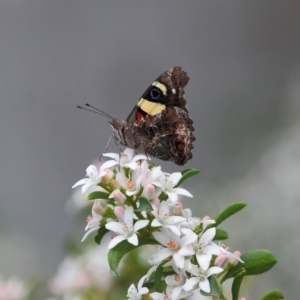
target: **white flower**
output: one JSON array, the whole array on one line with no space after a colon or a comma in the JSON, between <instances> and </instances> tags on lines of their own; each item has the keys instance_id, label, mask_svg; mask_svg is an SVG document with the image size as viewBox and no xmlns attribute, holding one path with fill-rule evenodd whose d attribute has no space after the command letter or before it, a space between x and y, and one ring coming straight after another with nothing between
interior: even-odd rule
<instances>
[{"instance_id":1,"label":"white flower","mask_svg":"<svg viewBox=\"0 0 300 300\"><path fill-rule=\"evenodd\" d=\"M124 173L120 172L119 171L116 175L116 179L119 184L124 188L126 189L126 195L131 196L136 195L139 189L138 178L138 174L137 170L134 170L132 173L131 179L126 177Z\"/></svg>"},{"instance_id":2,"label":"white flower","mask_svg":"<svg viewBox=\"0 0 300 300\"><path fill-rule=\"evenodd\" d=\"M194 231L196 227L200 225L202 223L203 230L205 230L207 226L211 224L215 224L215 220L209 219L202 219L198 217L192 217L192 212L189 208L182 210L182 213L183 217L187 220L183 224L193 231Z\"/></svg>"},{"instance_id":3,"label":"white flower","mask_svg":"<svg viewBox=\"0 0 300 300\"><path fill-rule=\"evenodd\" d=\"M135 169L137 181L137 185L142 185L140 186L144 187L143 192L143 196L151 200L159 196L163 188L163 186L160 181L160 177L162 177L163 173L160 166L149 169L149 166L147 161L143 161L140 166L139 166Z\"/></svg>"},{"instance_id":4,"label":"white flower","mask_svg":"<svg viewBox=\"0 0 300 300\"><path fill-rule=\"evenodd\" d=\"M216 228L210 228L203 233L199 235L198 241L194 243L181 248L179 252L180 255L187 256L196 255L197 262L198 262L200 266L203 270L207 270L208 268L213 255L219 255L220 253L220 247L216 244L212 242L213 239L216 233ZM186 228L182 228L182 232L186 234L193 235L193 234L197 236L197 235L190 230Z\"/></svg>"},{"instance_id":5,"label":"white flower","mask_svg":"<svg viewBox=\"0 0 300 300\"><path fill-rule=\"evenodd\" d=\"M153 209L152 213L155 217L152 222L151 225L153 227L158 227L162 226L164 228L168 228L173 231L173 232L179 236L180 236L180 231L176 224L178 224L185 220L183 217L179 216L171 216L169 206L166 201L161 201L159 209L153 205Z\"/></svg>"},{"instance_id":6,"label":"white flower","mask_svg":"<svg viewBox=\"0 0 300 300\"><path fill-rule=\"evenodd\" d=\"M146 275L140 279L138 285L136 290L136 288L134 284L131 285L128 290L127 297L128 299L133 300L138 300L142 299L142 295L147 294L149 291L149 289L145 287L143 287L143 284L146 278Z\"/></svg>"},{"instance_id":7,"label":"white flower","mask_svg":"<svg viewBox=\"0 0 300 300\"><path fill-rule=\"evenodd\" d=\"M178 253L182 246L183 247L188 245L192 243L197 239L197 235L186 235L181 238L168 229L162 228L160 232L153 232L153 235L156 240L165 247L160 250L150 258L149 263L154 264L162 261L167 258L171 256L175 263L178 268L184 268L184 256Z\"/></svg>"},{"instance_id":8,"label":"white flower","mask_svg":"<svg viewBox=\"0 0 300 300\"><path fill-rule=\"evenodd\" d=\"M138 166L137 161L142 160L147 160L147 156L141 154L137 155L133 155L135 154L135 151L133 149L127 148L121 155L114 153L106 153L102 155L108 157L109 157L114 159L120 166L121 167L127 167L133 170L135 170L137 167Z\"/></svg>"},{"instance_id":9,"label":"white flower","mask_svg":"<svg viewBox=\"0 0 300 300\"><path fill-rule=\"evenodd\" d=\"M118 235L111 240L109 244L108 249L111 249L124 240L126 240L135 246L139 245L138 244L138 238L136 232L142 228L143 228L148 225L149 221L150 220L141 220L137 221L133 226L133 216L134 218L133 208L130 206L125 209L124 216L124 224L123 224L119 222L111 222L106 224L106 228L118 234Z\"/></svg>"},{"instance_id":10,"label":"white flower","mask_svg":"<svg viewBox=\"0 0 300 300\"><path fill-rule=\"evenodd\" d=\"M165 283L167 284L167 288L166 289L167 295L170 295L171 299L171 300L175 300L185 298L189 296L187 291L183 291L183 286L185 283L187 278L184 272L179 270L175 265L174 271L175 269L176 273L165 277Z\"/></svg>"},{"instance_id":11,"label":"white flower","mask_svg":"<svg viewBox=\"0 0 300 300\"><path fill-rule=\"evenodd\" d=\"M198 285L200 289L207 293L209 293L211 290L209 282L207 278L214 274L217 274L223 271L223 269L219 267L212 267L206 270L204 270L200 267L191 263L190 263L186 270L188 272L194 276L186 280L186 282L183 286L184 291L190 291L196 288L195 285Z\"/></svg>"},{"instance_id":12,"label":"white flower","mask_svg":"<svg viewBox=\"0 0 300 300\"><path fill-rule=\"evenodd\" d=\"M100 227L100 221L102 220L102 216L96 213L94 209L92 209L92 216L88 216L87 220L88 222L87 227L86 225L85 231L87 231L83 237L81 241L84 241L90 233L91 233L98 230ZM93 206L93 208L98 205L97 201L96 201Z\"/></svg>"},{"instance_id":13,"label":"white flower","mask_svg":"<svg viewBox=\"0 0 300 300\"><path fill-rule=\"evenodd\" d=\"M109 160L102 164L98 172L97 168L93 165L90 165L86 170L86 176L89 178L85 178L80 180L71 187L74 188L80 185L83 185L81 189L83 194L91 185L96 185L100 182L102 177L106 174L105 170L114 166L118 163L117 162L112 160Z\"/></svg>"},{"instance_id":14,"label":"white flower","mask_svg":"<svg viewBox=\"0 0 300 300\"><path fill-rule=\"evenodd\" d=\"M163 175L160 180L161 180L164 187L164 190L165 192L168 196L171 202L173 203L178 201L178 194L183 195L189 197L194 197L188 191L182 188L175 188L175 187L178 183L182 177L182 175L180 172L176 172L167 176Z\"/></svg>"}]
</instances>

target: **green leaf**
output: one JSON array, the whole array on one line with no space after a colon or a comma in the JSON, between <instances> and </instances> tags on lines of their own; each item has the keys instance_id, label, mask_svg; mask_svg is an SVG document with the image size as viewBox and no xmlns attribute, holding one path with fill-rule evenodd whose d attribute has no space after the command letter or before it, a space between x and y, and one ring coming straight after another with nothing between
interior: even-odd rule
<instances>
[{"instance_id":1,"label":"green leaf","mask_svg":"<svg viewBox=\"0 0 300 300\"><path fill-rule=\"evenodd\" d=\"M143 197L140 197L139 200L140 205L137 209L133 210L136 212L147 211L151 211L153 210L152 206L150 202L147 198Z\"/></svg>"},{"instance_id":2,"label":"green leaf","mask_svg":"<svg viewBox=\"0 0 300 300\"><path fill-rule=\"evenodd\" d=\"M157 268L155 272L155 278L154 276L156 291L160 293L162 293L163 292L162 283L163 267L161 263Z\"/></svg>"},{"instance_id":3,"label":"green leaf","mask_svg":"<svg viewBox=\"0 0 300 300\"><path fill-rule=\"evenodd\" d=\"M168 199L168 195L163 192L159 195L160 196L158 198L162 201L166 201Z\"/></svg>"},{"instance_id":4,"label":"green leaf","mask_svg":"<svg viewBox=\"0 0 300 300\"><path fill-rule=\"evenodd\" d=\"M200 171L196 169L188 169L181 171L182 176L181 178L175 187L177 187L181 184L188 179L188 178L200 173Z\"/></svg>"},{"instance_id":5,"label":"green leaf","mask_svg":"<svg viewBox=\"0 0 300 300\"><path fill-rule=\"evenodd\" d=\"M235 276L234 280L232 284L231 290L232 294L232 300L238 300L240 288L242 281L245 275L245 269L243 269Z\"/></svg>"},{"instance_id":6,"label":"green leaf","mask_svg":"<svg viewBox=\"0 0 300 300\"><path fill-rule=\"evenodd\" d=\"M94 239L96 243L100 245L101 241L104 236L109 230L108 231L105 227L101 227L97 232L97 234Z\"/></svg>"},{"instance_id":7,"label":"green leaf","mask_svg":"<svg viewBox=\"0 0 300 300\"><path fill-rule=\"evenodd\" d=\"M216 234L213 240L223 240L228 239L228 233L224 230L217 228L216 230Z\"/></svg>"},{"instance_id":8,"label":"green leaf","mask_svg":"<svg viewBox=\"0 0 300 300\"><path fill-rule=\"evenodd\" d=\"M219 282L215 276L213 275L212 275L208 278L211 290L210 293L207 293L202 290L200 290L200 293L204 296L209 296L214 297L218 299L220 299L222 296L222 288Z\"/></svg>"},{"instance_id":9,"label":"green leaf","mask_svg":"<svg viewBox=\"0 0 300 300\"><path fill-rule=\"evenodd\" d=\"M104 210L103 217L108 218L116 219L116 217L112 206L107 205Z\"/></svg>"},{"instance_id":10,"label":"green leaf","mask_svg":"<svg viewBox=\"0 0 300 300\"><path fill-rule=\"evenodd\" d=\"M227 280L229 278L237 276L243 268L246 271L245 276L248 275L257 275L265 272L272 268L275 264L276 264L277 260L273 254L267 250L261 249L255 249L257 250L252 250L244 253L241 255L241 259L245 262L243 263L239 262L238 264L228 271L222 280L223 281Z\"/></svg>"},{"instance_id":11,"label":"green leaf","mask_svg":"<svg viewBox=\"0 0 300 300\"><path fill-rule=\"evenodd\" d=\"M144 245L157 245L158 243L157 241L151 238L145 237L141 237L143 238L139 238L139 242L138 246L135 246L129 243L125 240L118 244L113 248L109 250L108 255L108 260L110 268L117 274L118 274L118 266L121 260L124 256L125 255L132 250Z\"/></svg>"},{"instance_id":12,"label":"green leaf","mask_svg":"<svg viewBox=\"0 0 300 300\"><path fill-rule=\"evenodd\" d=\"M260 300L275 300L284 299L284 296L280 291L276 290L272 290L274 291L270 291L263 295L261 299L260 297Z\"/></svg>"},{"instance_id":13,"label":"green leaf","mask_svg":"<svg viewBox=\"0 0 300 300\"><path fill-rule=\"evenodd\" d=\"M88 195L88 200L104 199L109 199L109 194L105 192L97 191L93 192Z\"/></svg>"},{"instance_id":14,"label":"green leaf","mask_svg":"<svg viewBox=\"0 0 300 300\"><path fill-rule=\"evenodd\" d=\"M218 225L231 216L244 208L247 204L248 203L242 202L238 202L240 203L235 203L230 205L226 208L217 216L213 219L217 222L211 226L213 227L218 226Z\"/></svg>"}]
</instances>

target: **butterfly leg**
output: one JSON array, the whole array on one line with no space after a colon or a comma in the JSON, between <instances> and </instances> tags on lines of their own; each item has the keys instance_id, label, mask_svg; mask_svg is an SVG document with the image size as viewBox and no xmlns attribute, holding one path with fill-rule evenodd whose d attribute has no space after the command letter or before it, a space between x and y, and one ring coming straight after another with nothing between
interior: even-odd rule
<instances>
[{"instance_id":1,"label":"butterfly leg","mask_svg":"<svg viewBox=\"0 0 300 300\"><path fill-rule=\"evenodd\" d=\"M106 145L104 150L99 157L99 161L100 161L103 155L107 150L111 140L114 135L114 132L110 137Z\"/></svg>"}]
</instances>

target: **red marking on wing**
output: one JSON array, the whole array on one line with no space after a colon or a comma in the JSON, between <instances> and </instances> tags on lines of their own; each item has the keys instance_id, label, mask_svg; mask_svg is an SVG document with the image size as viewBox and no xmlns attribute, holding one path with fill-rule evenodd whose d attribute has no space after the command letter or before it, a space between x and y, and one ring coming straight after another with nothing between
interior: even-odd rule
<instances>
[{"instance_id":1,"label":"red marking on wing","mask_svg":"<svg viewBox=\"0 0 300 300\"><path fill-rule=\"evenodd\" d=\"M137 111L136 115L136 119L140 119L144 117L144 114L141 113L143 112Z\"/></svg>"}]
</instances>

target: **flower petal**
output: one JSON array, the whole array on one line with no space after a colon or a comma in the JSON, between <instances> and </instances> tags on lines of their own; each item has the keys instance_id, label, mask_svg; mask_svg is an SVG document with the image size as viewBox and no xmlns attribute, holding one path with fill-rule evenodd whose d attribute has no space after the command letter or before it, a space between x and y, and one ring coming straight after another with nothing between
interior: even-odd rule
<instances>
[{"instance_id":1,"label":"flower petal","mask_svg":"<svg viewBox=\"0 0 300 300\"><path fill-rule=\"evenodd\" d=\"M75 183L72 187L73 188L74 188L80 185L86 184L86 183L89 179L90 178L85 178L83 179L82 179Z\"/></svg>"},{"instance_id":2,"label":"flower petal","mask_svg":"<svg viewBox=\"0 0 300 300\"><path fill-rule=\"evenodd\" d=\"M212 228L211 228L207 230L201 235L200 240L199 242L204 244L205 245L206 245L213 240L214 237L216 233L216 228L214 227Z\"/></svg>"},{"instance_id":3,"label":"flower petal","mask_svg":"<svg viewBox=\"0 0 300 300\"><path fill-rule=\"evenodd\" d=\"M136 222L133 227L134 227L135 232L141 229L142 228L146 227L148 225L149 221L150 220L140 220Z\"/></svg>"},{"instance_id":4,"label":"flower petal","mask_svg":"<svg viewBox=\"0 0 300 300\"><path fill-rule=\"evenodd\" d=\"M106 229L110 230L111 231L115 232L119 234L125 231L123 229L124 225L118 222L111 222L109 223L108 223L105 225Z\"/></svg>"},{"instance_id":5,"label":"flower petal","mask_svg":"<svg viewBox=\"0 0 300 300\"><path fill-rule=\"evenodd\" d=\"M174 191L178 194L183 195L189 197L193 197L193 195L189 192L186 190L182 188L174 188Z\"/></svg>"},{"instance_id":6,"label":"flower petal","mask_svg":"<svg viewBox=\"0 0 300 300\"><path fill-rule=\"evenodd\" d=\"M178 195L174 192L170 192L166 191L167 194L171 202L173 203L177 202L178 198Z\"/></svg>"},{"instance_id":7,"label":"flower petal","mask_svg":"<svg viewBox=\"0 0 300 300\"><path fill-rule=\"evenodd\" d=\"M151 262L149 263L153 264L160 263L165 259L169 257L174 254L174 250L167 248L163 248L160 250L151 257Z\"/></svg>"},{"instance_id":8,"label":"flower petal","mask_svg":"<svg viewBox=\"0 0 300 300\"><path fill-rule=\"evenodd\" d=\"M85 193L90 186L95 185L96 185L96 182L95 182L91 180L90 180L84 185L83 185L81 189L82 193Z\"/></svg>"},{"instance_id":9,"label":"flower petal","mask_svg":"<svg viewBox=\"0 0 300 300\"><path fill-rule=\"evenodd\" d=\"M184 256L181 255L177 253L174 253L173 255L173 259L177 267L181 269L182 268L184 267Z\"/></svg>"},{"instance_id":10,"label":"flower petal","mask_svg":"<svg viewBox=\"0 0 300 300\"><path fill-rule=\"evenodd\" d=\"M118 162L119 160L119 154L113 153L105 153L101 155L103 156L112 158Z\"/></svg>"},{"instance_id":11,"label":"flower petal","mask_svg":"<svg viewBox=\"0 0 300 300\"><path fill-rule=\"evenodd\" d=\"M180 232L179 228L175 225L166 225L163 227L168 228L175 234L179 237L180 236Z\"/></svg>"},{"instance_id":12,"label":"flower petal","mask_svg":"<svg viewBox=\"0 0 300 300\"><path fill-rule=\"evenodd\" d=\"M101 227L94 227L90 229L84 234L84 235L81 241L82 242L86 239L89 234L99 229Z\"/></svg>"},{"instance_id":13,"label":"flower petal","mask_svg":"<svg viewBox=\"0 0 300 300\"><path fill-rule=\"evenodd\" d=\"M130 230L133 226L133 208L134 207L130 206L126 208L124 214L124 222Z\"/></svg>"},{"instance_id":14,"label":"flower petal","mask_svg":"<svg viewBox=\"0 0 300 300\"><path fill-rule=\"evenodd\" d=\"M138 238L136 234L134 234L126 240L128 241L128 242L135 246L139 245L138 244Z\"/></svg>"},{"instance_id":15,"label":"flower petal","mask_svg":"<svg viewBox=\"0 0 300 300\"><path fill-rule=\"evenodd\" d=\"M203 279L205 280L201 280L199 284L201 290L202 290L207 293L209 293L211 290L210 285L208 279Z\"/></svg>"},{"instance_id":16,"label":"flower petal","mask_svg":"<svg viewBox=\"0 0 300 300\"><path fill-rule=\"evenodd\" d=\"M130 168L132 170L136 170L136 169L138 166L136 162L132 162L124 164L124 166Z\"/></svg>"},{"instance_id":17,"label":"flower petal","mask_svg":"<svg viewBox=\"0 0 300 300\"><path fill-rule=\"evenodd\" d=\"M108 249L112 249L113 248L118 244L124 240L125 240L127 239L123 236L125 235L117 235L119 236L114 237L110 242L108 246Z\"/></svg>"},{"instance_id":18,"label":"flower petal","mask_svg":"<svg viewBox=\"0 0 300 300\"><path fill-rule=\"evenodd\" d=\"M208 277L214 274L217 274L223 271L224 270L220 267L215 267L217 266L213 267L212 267L208 269L206 273L207 274L207 278Z\"/></svg>"},{"instance_id":19,"label":"flower petal","mask_svg":"<svg viewBox=\"0 0 300 300\"><path fill-rule=\"evenodd\" d=\"M184 285L183 284L183 288L185 291L189 291L192 290L197 283L199 283L199 282L198 278L194 277L190 277L192 278L187 279Z\"/></svg>"},{"instance_id":20,"label":"flower petal","mask_svg":"<svg viewBox=\"0 0 300 300\"><path fill-rule=\"evenodd\" d=\"M153 219L152 223L151 221L151 226L154 227L159 227L163 225L156 219Z\"/></svg>"},{"instance_id":21,"label":"flower petal","mask_svg":"<svg viewBox=\"0 0 300 300\"><path fill-rule=\"evenodd\" d=\"M100 166L99 174L100 172L99 176L101 177L107 173L103 172L106 170L104 169L108 169L118 164L118 162L114 160L110 160L105 162Z\"/></svg>"},{"instance_id":22,"label":"flower petal","mask_svg":"<svg viewBox=\"0 0 300 300\"><path fill-rule=\"evenodd\" d=\"M212 254L208 253L209 254L196 254L196 257L199 264L202 269L206 271L208 269L210 262L212 258Z\"/></svg>"},{"instance_id":23,"label":"flower petal","mask_svg":"<svg viewBox=\"0 0 300 300\"><path fill-rule=\"evenodd\" d=\"M176 186L179 181L182 177L182 174L179 172L175 172L173 173L168 177L167 182L168 180L169 184L170 182L172 187Z\"/></svg>"}]
</instances>

